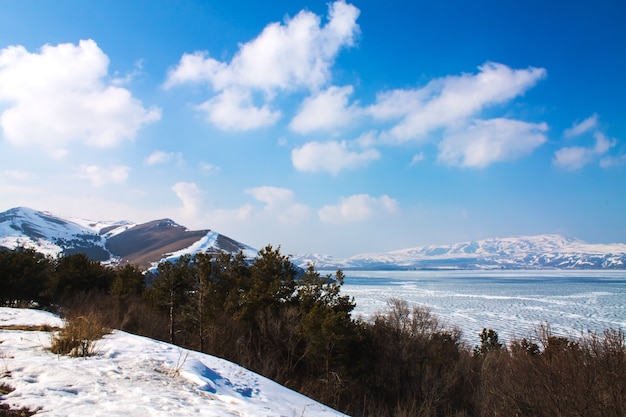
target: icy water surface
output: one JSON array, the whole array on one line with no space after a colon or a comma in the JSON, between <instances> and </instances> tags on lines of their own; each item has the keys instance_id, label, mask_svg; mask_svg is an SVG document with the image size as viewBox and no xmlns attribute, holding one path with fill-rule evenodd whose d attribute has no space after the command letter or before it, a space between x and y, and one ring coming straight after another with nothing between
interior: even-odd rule
<instances>
[{"instance_id":1,"label":"icy water surface","mask_svg":"<svg viewBox=\"0 0 626 417\"><path fill-rule=\"evenodd\" d=\"M533 335L539 324L549 323L553 332L560 335L576 337L589 331L601 332L607 328L626 329L626 271L532 271L344 271L346 278L342 291L346 294L353 296L357 305L353 316L369 319L377 312L385 310L388 299L393 297L405 299L411 305L429 306L434 314L447 324L462 328L464 339L473 344L478 344L478 334L484 327L495 329L503 340Z\"/></svg>"}]
</instances>

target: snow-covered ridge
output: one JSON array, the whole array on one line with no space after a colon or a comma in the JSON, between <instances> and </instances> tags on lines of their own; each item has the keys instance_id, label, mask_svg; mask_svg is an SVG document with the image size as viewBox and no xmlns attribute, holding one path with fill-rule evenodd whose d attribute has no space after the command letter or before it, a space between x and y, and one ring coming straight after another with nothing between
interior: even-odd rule
<instances>
[{"instance_id":1,"label":"snow-covered ridge","mask_svg":"<svg viewBox=\"0 0 626 417\"><path fill-rule=\"evenodd\" d=\"M315 255L300 255L293 258L296 263L301 266L312 263L319 269L436 269L529 269L543 268L566 269L626 269L626 243L606 244L590 244L578 239L552 234L545 235L493 238L447 245L430 245L380 253L359 254L346 259L336 259L329 256Z\"/></svg>"},{"instance_id":2,"label":"snow-covered ridge","mask_svg":"<svg viewBox=\"0 0 626 417\"><path fill-rule=\"evenodd\" d=\"M218 233L210 230L205 236L188 247L182 249L174 252L165 254L161 259L151 264L150 270L156 269L159 263L167 261L173 262L185 255L192 255L198 253L208 253L215 252L217 248L221 247L219 240L221 235ZM258 251L246 245L241 244L240 248L245 257L252 260L258 253Z\"/></svg>"},{"instance_id":3,"label":"snow-covered ridge","mask_svg":"<svg viewBox=\"0 0 626 417\"><path fill-rule=\"evenodd\" d=\"M0 246L12 248L18 246L31 247L47 255L55 256L64 251L88 249L94 254L107 252L104 248L105 242L99 235L96 229L68 219L63 219L48 212L38 211L24 207L19 207L0 213Z\"/></svg>"},{"instance_id":4,"label":"snow-covered ridge","mask_svg":"<svg viewBox=\"0 0 626 417\"><path fill-rule=\"evenodd\" d=\"M7 375L2 381L16 389L3 397L3 402L18 408L42 409L39 413L49 416L80 417L84 416L131 417L157 416L202 417L233 416L251 417L262 416L272 417L291 416L324 417L345 416L332 409L233 363L208 355L184 349L165 343L115 330L97 343L98 355L87 358L73 358L55 355L46 350L50 343L50 334L43 332L8 330L0 329L0 352ZM60 320L48 313L32 310L0 308L0 326L53 324L59 325Z\"/></svg>"},{"instance_id":5,"label":"snow-covered ridge","mask_svg":"<svg viewBox=\"0 0 626 417\"><path fill-rule=\"evenodd\" d=\"M251 258L256 256L257 250L228 238L214 231L208 230L191 231L169 219L156 220L141 224L125 221L96 221L74 218L64 218L48 212L39 211L24 207L18 207L0 213L0 247L15 248L19 246L26 247L54 257L62 254L85 253L91 258L105 263L131 263L146 267L153 263L163 259L173 259L185 254L194 254L198 252L213 252L221 250L229 252L243 251L245 255Z\"/></svg>"}]
</instances>

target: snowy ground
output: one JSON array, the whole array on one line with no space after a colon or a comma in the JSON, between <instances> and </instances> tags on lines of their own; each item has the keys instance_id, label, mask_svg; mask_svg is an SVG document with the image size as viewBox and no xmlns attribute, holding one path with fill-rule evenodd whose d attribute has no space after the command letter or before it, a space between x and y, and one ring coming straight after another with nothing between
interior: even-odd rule
<instances>
[{"instance_id":1,"label":"snowy ground","mask_svg":"<svg viewBox=\"0 0 626 417\"><path fill-rule=\"evenodd\" d=\"M39 416L179 416L246 416L285 417L342 416L344 415L232 363L207 355L187 350L165 343L117 331L104 337L98 344L98 355L84 359L58 356L47 351L51 338L50 333L34 331L0 330L0 372L5 375L0 381L14 387L15 391L3 397L3 402L18 407L40 408ZM0 308L0 327L45 324L58 327L62 322L51 314L34 310Z\"/></svg>"}]
</instances>

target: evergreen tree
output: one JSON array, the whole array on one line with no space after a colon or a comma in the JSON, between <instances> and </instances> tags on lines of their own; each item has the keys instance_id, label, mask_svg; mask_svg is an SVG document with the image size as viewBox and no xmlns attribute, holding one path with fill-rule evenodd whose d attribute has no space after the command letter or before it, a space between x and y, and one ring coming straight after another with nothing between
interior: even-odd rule
<instances>
[{"instance_id":1,"label":"evergreen tree","mask_svg":"<svg viewBox=\"0 0 626 417\"><path fill-rule=\"evenodd\" d=\"M499 342L499 337L497 332L491 329L482 328L484 329L479 334L480 341L480 345L474 348L474 356L486 356L487 354L501 350L503 347L502 343Z\"/></svg>"},{"instance_id":2,"label":"evergreen tree","mask_svg":"<svg viewBox=\"0 0 626 417\"><path fill-rule=\"evenodd\" d=\"M132 298L140 297L146 289L145 281L145 277L143 273L138 267L128 264L123 267L116 270L111 289L111 294L114 298L118 306L121 310L125 310Z\"/></svg>"},{"instance_id":3,"label":"evergreen tree","mask_svg":"<svg viewBox=\"0 0 626 417\"><path fill-rule=\"evenodd\" d=\"M153 279L151 291L153 295L155 303L166 311L168 318L168 334L170 343L175 343L176 327L178 323L178 317L183 307L189 300L190 292L193 288L193 284L190 263L191 257L188 255L184 255L174 262L168 261L162 262L158 265L156 277Z\"/></svg>"},{"instance_id":4,"label":"evergreen tree","mask_svg":"<svg viewBox=\"0 0 626 417\"><path fill-rule=\"evenodd\" d=\"M90 259L84 254L80 253L59 257L56 262L54 274L50 283L50 291L54 296L56 300L76 295L93 291L105 293L109 292L115 275L113 270L104 266L99 262Z\"/></svg>"},{"instance_id":5,"label":"evergreen tree","mask_svg":"<svg viewBox=\"0 0 626 417\"><path fill-rule=\"evenodd\" d=\"M11 304L17 302L46 302L45 290L53 271L53 265L51 259L38 252L31 248L25 248L20 246L13 250L4 249L0 249L0 302L7 304Z\"/></svg>"},{"instance_id":6,"label":"evergreen tree","mask_svg":"<svg viewBox=\"0 0 626 417\"><path fill-rule=\"evenodd\" d=\"M315 270L314 265L310 265L298 285L297 291L301 317L301 333L306 343L306 349L303 355L307 362L310 372L314 369L323 370L325 379L329 380L330 372L349 365L350 360L349 356L352 351L352 346L357 340L357 327L350 314L356 305L350 296L341 295L340 291L344 280L344 276L341 270L336 271L334 280L331 275L323 277Z\"/></svg>"},{"instance_id":7,"label":"evergreen tree","mask_svg":"<svg viewBox=\"0 0 626 417\"><path fill-rule=\"evenodd\" d=\"M268 245L260 250L250 269L250 288L241 295L243 295L240 318L252 325L258 313L268 308L277 310L281 304L290 302L295 292L295 278L297 274L297 270L288 256L280 254L280 247L275 249Z\"/></svg>"},{"instance_id":8,"label":"evergreen tree","mask_svg":"<svg viewBox=\"0 0 626 417\"><path fill-rule=\"evenodd\" d=\"M205 253L197 253L193 258L192 264L190 268L192 282L191 282L193 290L190 297L190 301L187 307L187 315L192 327L197 332L199 343L199 351L205 352L205 342L207 327L209 319L209 304L211 300L211 295L214 291L215 284L211 281L213 265L213 255Z\"/></svg>"}]
</instances>

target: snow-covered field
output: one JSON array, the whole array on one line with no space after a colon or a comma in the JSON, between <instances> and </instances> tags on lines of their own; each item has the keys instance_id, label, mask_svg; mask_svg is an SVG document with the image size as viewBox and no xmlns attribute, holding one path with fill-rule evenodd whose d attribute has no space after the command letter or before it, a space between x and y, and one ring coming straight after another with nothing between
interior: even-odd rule
<instances>
[{"instance_id":1,"label":"snow-covered field","mask_svg":"<svg viewBox=\"0 0 626 417\"><path fill-rule=\"evenodd\" d=\"M42 410L36 415L49 416L180 416L202 416L327 417L344 415L232 363L207 355L187 350L165 343L117 331L104 337L97 345L98 355L84 359L59 356L47 351L52 335L43 331L0 330L0 371L4 376L0 381L15 387L14 391L3 397L3 401L14 406ZM45 324L59 327L63 323L51 314L34 310L0 308L0 327Z\"/></svg>"},{"instance_id":2,"label":"snow-covered field","mask_svg":"<svg viewBox=\"0 0 626 417\"><path fill-rule=\"evenodd\" d=\"M393 297L405 299L412 305L428 306L434 314L447 324L459 327L463 332L464 339L472 344L479 344L478 334L483 327L495 329L502 339L531 336L541 323L549 323L553 332L565 336L577 337L589 330L599 332L609 328L626 329L626 271L575 271L541 270L523 271L345 271L346 279L342 292L354 296L357 305L354 314L368 320L378 311L384 311L388 299Z\"/></svg>"}]
</instances>

